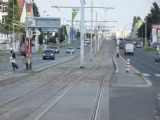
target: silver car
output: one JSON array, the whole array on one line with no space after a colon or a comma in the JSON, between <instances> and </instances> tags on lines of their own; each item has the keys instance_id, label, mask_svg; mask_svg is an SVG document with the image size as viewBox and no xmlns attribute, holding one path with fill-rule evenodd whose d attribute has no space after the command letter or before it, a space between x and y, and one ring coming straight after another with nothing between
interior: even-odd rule
<instances>
[{"instance_id":1,"label":"silver car","mask_svg":"<svg viewBox=\"0 0 160 120\"><path fill-rule=\"evenodd\" d=\"M74 53L74 48L73 47L69 47L66 51L68 53Z\"/></svg>"}]
</instances>

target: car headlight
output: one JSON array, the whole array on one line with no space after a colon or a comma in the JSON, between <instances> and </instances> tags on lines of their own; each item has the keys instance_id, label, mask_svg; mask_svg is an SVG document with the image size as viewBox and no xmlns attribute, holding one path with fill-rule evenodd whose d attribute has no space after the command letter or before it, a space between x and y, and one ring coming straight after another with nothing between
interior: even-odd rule
<instances>
[{"instance_id":1,"label":"car headlight","mask_svg":"<svg viewBox=\"0 0 160 120\"><path fill-rule=\"evenodd\" d=\"M53 56L53 54L50 55Z\"/></svg>"}]
</instances>

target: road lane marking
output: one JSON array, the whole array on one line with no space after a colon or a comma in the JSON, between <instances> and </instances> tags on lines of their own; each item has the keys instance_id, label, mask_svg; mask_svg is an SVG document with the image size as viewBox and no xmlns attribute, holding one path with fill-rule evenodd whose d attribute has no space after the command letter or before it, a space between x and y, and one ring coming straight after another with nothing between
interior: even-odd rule
<instances>
[{"instance_id":1,"label":"road lane marking","mask_svg":"<svg viewBox=\"0 0 160 120\"><path fill-rule=\"evenodd\" d=\"M142 73L142 75L146 77L150 77L151 75L147 73Z\"/></svg>"},{"instance_id":2,"label":"road lane marking","mask_svg":"<svg viewBox=\"0 0 160 120\"><path fill-rule=\"evenodd\" d=\"M156 77L160 77L160 74L155 74Z\"/></svg>"}]
</instances>

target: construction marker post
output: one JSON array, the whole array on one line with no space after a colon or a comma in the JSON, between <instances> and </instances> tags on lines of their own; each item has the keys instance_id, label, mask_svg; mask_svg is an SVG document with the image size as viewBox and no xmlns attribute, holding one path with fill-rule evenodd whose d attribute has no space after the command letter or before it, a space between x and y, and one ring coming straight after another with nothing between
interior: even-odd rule
<instances>
[{"instance_id":1,"label":"construction marker post","mask_svg":"<svg viewBox=\"0 0 160 120\"><path fill-rule=\"evenodd\" d=\"M119 58L120 50L118 46L116 49L116 57Z\"/></svg>"},{"instance_id":2,"label":"construction marker post","mask_svg":"<svg viewBox=\"0 0 160 120\"><path fill-rule=\"evenodd\" d=\"M126 72L128 73L130 70L130 59L128 57L126 60Z\"/></svg>"},{"instance_id":3,"label":"construction marker post","mask_svg":"<svg viewBox=\"0 0 160 120\"><path fill-rule=\"evenodd\" d=\"M26 37L25 41L26 45L26 70L31 70L32 68L32 42L31 31L28 30L26 33Z\"/></svg>"}]
</instances>

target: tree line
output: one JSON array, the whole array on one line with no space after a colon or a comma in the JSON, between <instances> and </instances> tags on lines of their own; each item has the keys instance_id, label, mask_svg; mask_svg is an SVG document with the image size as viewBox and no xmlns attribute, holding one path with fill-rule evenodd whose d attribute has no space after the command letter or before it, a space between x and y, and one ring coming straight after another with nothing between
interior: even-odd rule
<instances>
[{"instance_id":1,"label":"tree line","mask_svg":"<svg viewBox=\"0 0 160 120\"><path fill-rule=\"evenodd\" d=\"M146 16L143 23L142 24L139 28L138 31L138 37L145 38L145 25L146 23L147 31L147 38L148 40L151 39L152 25L155 24L160 24L160 9L159 5L155 2L154 1L153 5L150 10L150 14L149 12L147 16L146 14Z\"/></svg>"}]
</instances>

